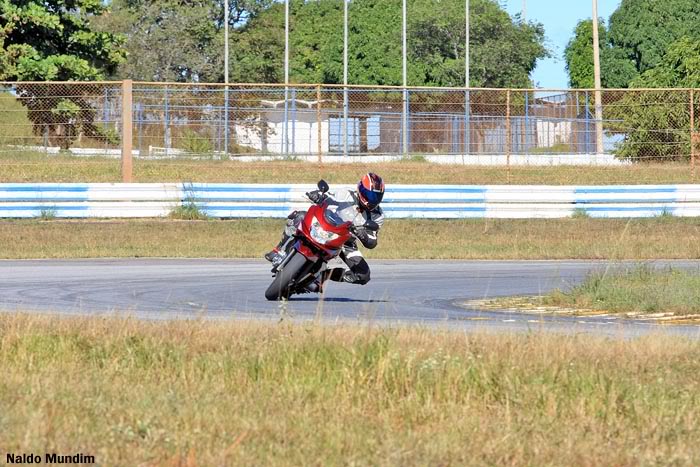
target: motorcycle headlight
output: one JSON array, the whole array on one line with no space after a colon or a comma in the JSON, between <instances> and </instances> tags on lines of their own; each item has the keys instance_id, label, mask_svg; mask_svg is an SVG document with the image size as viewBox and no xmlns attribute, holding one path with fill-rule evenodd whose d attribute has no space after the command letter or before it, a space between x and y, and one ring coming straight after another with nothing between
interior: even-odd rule
<instances>
[{"instance_id":1,"label":"motorcycle headlight","mask_svg":"<svg viewBox=\"0 0 700 467\"><path fill-rule=\"evenodd\" d=\"M324 229L316 217L314 217L311 225L310 234L313 240L320 244L324 244L335 239L339 238L339 235L332 232L329 232Z\"/></svg>"}]
</instances>

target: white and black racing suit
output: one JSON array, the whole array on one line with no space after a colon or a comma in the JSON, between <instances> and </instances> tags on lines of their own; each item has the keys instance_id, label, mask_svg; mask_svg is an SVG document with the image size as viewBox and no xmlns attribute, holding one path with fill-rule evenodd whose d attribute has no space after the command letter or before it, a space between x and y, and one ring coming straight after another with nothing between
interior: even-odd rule
<instances>
[{"instance_id":1,"label":"white and black racing suit","mask_svg":"<svg viewBox=\"0 0 700 467\"><path fill-rule=\"evenodd\" d=\"M345 243L339 256L349 268L348 270L341 267L329 269L329 279L339 282L345 282L363 285L370 281L370 267L356 244L358 239L364 247L371 249L376 248L378 241L378 232L364 228L365 223L370 219L374 221L380 229L383 224L384 216L382 209L378 206L370 211L361 208L354 190L344 189L334 193L327 193L323 199L327 199L338 206L334 211L345 221L353 222L353 237ZM305 215L307 211L294 211L288 217L287 224L281 244L290 236L294 234ZM321 196L317 191L310 193L313 202L314 195Z\"/></svg>"}]
</instances>

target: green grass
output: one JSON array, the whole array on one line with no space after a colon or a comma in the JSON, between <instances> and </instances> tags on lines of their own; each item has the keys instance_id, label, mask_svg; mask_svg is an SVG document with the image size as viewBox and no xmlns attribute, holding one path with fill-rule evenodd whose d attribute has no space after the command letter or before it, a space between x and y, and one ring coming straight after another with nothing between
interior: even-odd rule
<instances>
[{"instance_id":1,"label":"green grass","mask_svg":"<svg viewBox=\"0 0 700 467\"><path fill-rule=\"evenodd\" d=\"M217 182L240 183L315 183L321 177L333 183L355 183L367 171L375 171L382 175L388 185L397 184L528 184L574 185L695 183L688 164L677 163L659 164L638 164L622 167L576 166L514 166L509 169L504 166L480 166L446 165L422 162L423 156L418 155L390 163L321 164L291 161L243 162L235 160L134 160L133 179L137 182ZM20 153L0 148L0 182L121 182L120 160L98 157L47 156L35 153Z\"/></svg>"},{"instance_id":2,"label":"green grass","mask_svg":"<svg viewBox=\"0 0 700 467\"><path fill-rule=\"evenodd\" d=\"M332 326L189 321L160 323L107 318L63 319L4 314L0 316L0 431L5 452L91 454L100 465L496 465L570 466L695 465L700 464L700 382L700 344L696 341L660 336L632 340L536 334L486 335L412 328L379 329L367 326Z\"/></svg>"},{"instance_id":3,"label":"green grass","mask_svg":"<svg viewBox=\"0 0 700 467\"><path fill-rule=\"evenodd\" d=\"M205 220L209 219L208 215L200 209L200 207L193 201L189 201L175 207L169 214L168 217L175 220Z\"/></svg>"},{"instance_id":4,"label":"green grass","mask_svg":"<svg viewBox=\"0 0 700 467\"><path fill-rule=\"evenodd\" d=\"M380 233L378 248L364 252L369 259L387 258L444 259L649 259L661 258L700 259L700 219L665 217L631 220L582 218L571 219L500 220L496 219L450 220L387 220ZM167 220L40 220L0 220L0 258L80 258L103 257L180 257L259 258L278 241L284 224L283 219L254 219L193 221Z\"/></svg>"},{"instance_id":5,"label":"green grass","mask_svg":"<svg viewBox=\"0 0 700 467\"><path fill-rule=\"evenodd\" d=\"M542 298L542 304L576 308L598 310L616 313L672 313L678 315L700 314L700 271L691 271L669 268L660 270L645 266L640 266L621 273L596 273L591 275L581 284L574 287L569 292L555 291Z\"/></svg>"}]
</instances>

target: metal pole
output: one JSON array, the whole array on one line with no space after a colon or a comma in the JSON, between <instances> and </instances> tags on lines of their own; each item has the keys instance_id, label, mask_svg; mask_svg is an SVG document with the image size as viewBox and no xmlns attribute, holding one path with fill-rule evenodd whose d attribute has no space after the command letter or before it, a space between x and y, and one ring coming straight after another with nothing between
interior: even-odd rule
<instances>
[{"instance_id":1,"label":"metal pole","mask_svg":"<svg viewBox=\"0 0 700 467\"><path fill-rule=\"evenodd\" d=\"M690 89L690 122L691 162L691 175L693 180L695 180L695 148L697 141L697 134L695 130L695 122L694 99L694 89Z\"/></svg>"},{"instance_id":2,"label":"metal pole","mask_svg":"<svg viewBox=\"0 0 700 467\"><path fill-rule=\"evenodd\" d=\"M595 109L596 131L596 152L599 156L603 154L603 134L602 119L601 84L600 67L599 44L598 19L597 4L597 0L592 0L593 30L593 44L594 66L595 94Z\"/></svg>"},{"instance_id":3,"label":"metal pole","mask_svg":"<svg viewBox=\"0 0 700 467\"><path fill-rule=\"evenodd\" d=\"M291 127L292 125L291 132L291 138L290 136L291 144L291 153L294 154L296 153L295 138L296 140L296 89L291 89Z\"/></svg>"},{"instance_id":4,"label":"metal pole","mask_svg":"<svg viewBox=\"0 0 700 467\"><path fill-rule=\"evenodd\" d=\"M470 50L469 46L470 32L470 17L469 13L470 9L470 4L469 0L465 0L465 89L465 135L464 139L465 143L465 154L468 154L470 150L470 94L469 88L470 84Z\"/></svg>"},{"instance_id":5,"label":"metal pole","mask_svg":"<svg viewBox=\"0 0 700 467\"><path fill-rule=\"evenodd\" d=\"M526 2L528 0L522 0L522 9L521 18L523 22L526 22L527 9Z\"/></svg>"},{"instance_id":6,"label":"metal pole","mask_svg":"<svg viewBox=\"0 0 700 467\"><path fill-rule=\"evenodd\" d=\"M510 160L511 152L511 117L510 110L511 92L508 88L506 96L506 147L507 169L507 183L510 184L511 174Z\"/></svg>"},{"instance_id":7,"label":"metal pole","mask_svg":"<svg viewBox=\"0 0 700 467\"><path fill-rule=\"evenodd\" d=\"M469 88L470 76L470 68L469 64L470 58L470 46L469 48L470 29L469 0L465 0L465 87Z\"/></svg>"},{"instance_id":8,"label":"metal pole","mask_svg":"<svg viewBox=\"0 0 700 467\"><path fill-rule=\"evenodd\" d=\"M317 84L316 94L317 102L317 106L316 110L317 114L317 149L319 169L319 176L321 175L322 155L322 129L321 106L321 86Z\"/></svg>"},{"instance_id":9,"label":"metal pole","mask_svg":"<svg viewBox=\"0 0 700 467\"><path fill-rule=\"evenodd\" d=\"M228 86L229 82L229 0L224 0L224 30L225 34L224 45L224 62L225 60L224 69L225 94L224 99L225 110L224 127L224 157L228 158L229 128L229 90Z\"/></svg>"},{"instance_id":10,"label":"metal pole","mask_svg":"<svg viewBox=\"0 0 700 467\"><path fill-rule=\"evenodd\" d=\"M164 111L164 122L165 126L164 131L164 135L165 157L169 156L169 152L171 140L170 130L169 113L169 99L168 86L165 86L164 90L165 96L164 102L165 106Z\"/></svg>"},{"instance_id":11,"label":"metal pole","mask_svg":"<svg viewBox=\"0 0 700 467\"><path fill-rule=\"evenodd\" d=\"M524 133L525 131L525 143L524 150L525 154L529 154L529 122L529 95L528 91L525 91L525 128Z\"/></svg>"},{"instance_id":12,"label":"metal pole","mask_svg":"<svg viewBox=\"0 0 700 467\"><path fill-rule=\"evenodd\" d=\"M406 0L402 0L402 73L403 95L402 118L402 152L405 156L408 151L408 124L407 120L408 116L408 110L407 81L407 31L407 9Z\"/></svg>"},{"instance_id":13,"label":"metal pole","mask_svg":"<svg viewBox=\"0 0 700 467\"><path fill-rule=\"evenodd\" d=\"M286 158L288 155L288 137L287 133L288 129L288 107L289 63L289 0L285 0L285 46L284 69L284 81L285 85L284 100L284 114L283 137L282 143L284 146L284 153Z\"/></svg>"},{"instance_id":14,"label":"metal pole","mask_svg":"<svg viewBox=\"0 0 700 467\"><path fill-rule=\"evenodd\" d=\"M225 0L224 3L224 63L224 81L227 85L229 82L229 0Z\"/></svg>"},{"instance_id":15,"label":"metal pole","mask_svg":"<svg viewBox=\"0 0 700 467\"><path fill-rule=\"evenodd\" d=\"M343 0L344 6L344 20L343 65L343 120L342 127L343 149L343 156L347 157L349 153L348 148L348 111L349 113L348 84L348 0Z\"/></svg>"}]
</instances>

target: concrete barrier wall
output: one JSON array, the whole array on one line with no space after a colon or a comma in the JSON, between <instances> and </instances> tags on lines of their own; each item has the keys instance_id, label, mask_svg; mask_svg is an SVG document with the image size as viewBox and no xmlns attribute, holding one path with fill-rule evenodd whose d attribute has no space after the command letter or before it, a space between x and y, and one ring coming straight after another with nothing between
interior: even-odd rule
<instances>
[{"instance_id":1,"label":"concrete barrier wall","mask_svg":"<svg viewBox=\"0 0 700 467\"><path fill-rule=\"evenodd\" d=\"M392 185L387 188L383 206L388 218L416 218L437 219L462 218L562 218L578 212L593 217L650 217L666 214L676 216L700 216L700 185L564 186L525 185L521 186L484 185ZM213 217L229 218L248 217L285 217L291 210L309 207L304 193L315 188L312 184L184 184L177 183L155 184L65 184L44 183L40 184L0 184L0 218L27 218L38 217L77 218L98 217L117 218L166 216L179 205L194 203L204 212ZM332 190L352 187L352 185L332 185Z\"/></svg>"}]
</instances>

